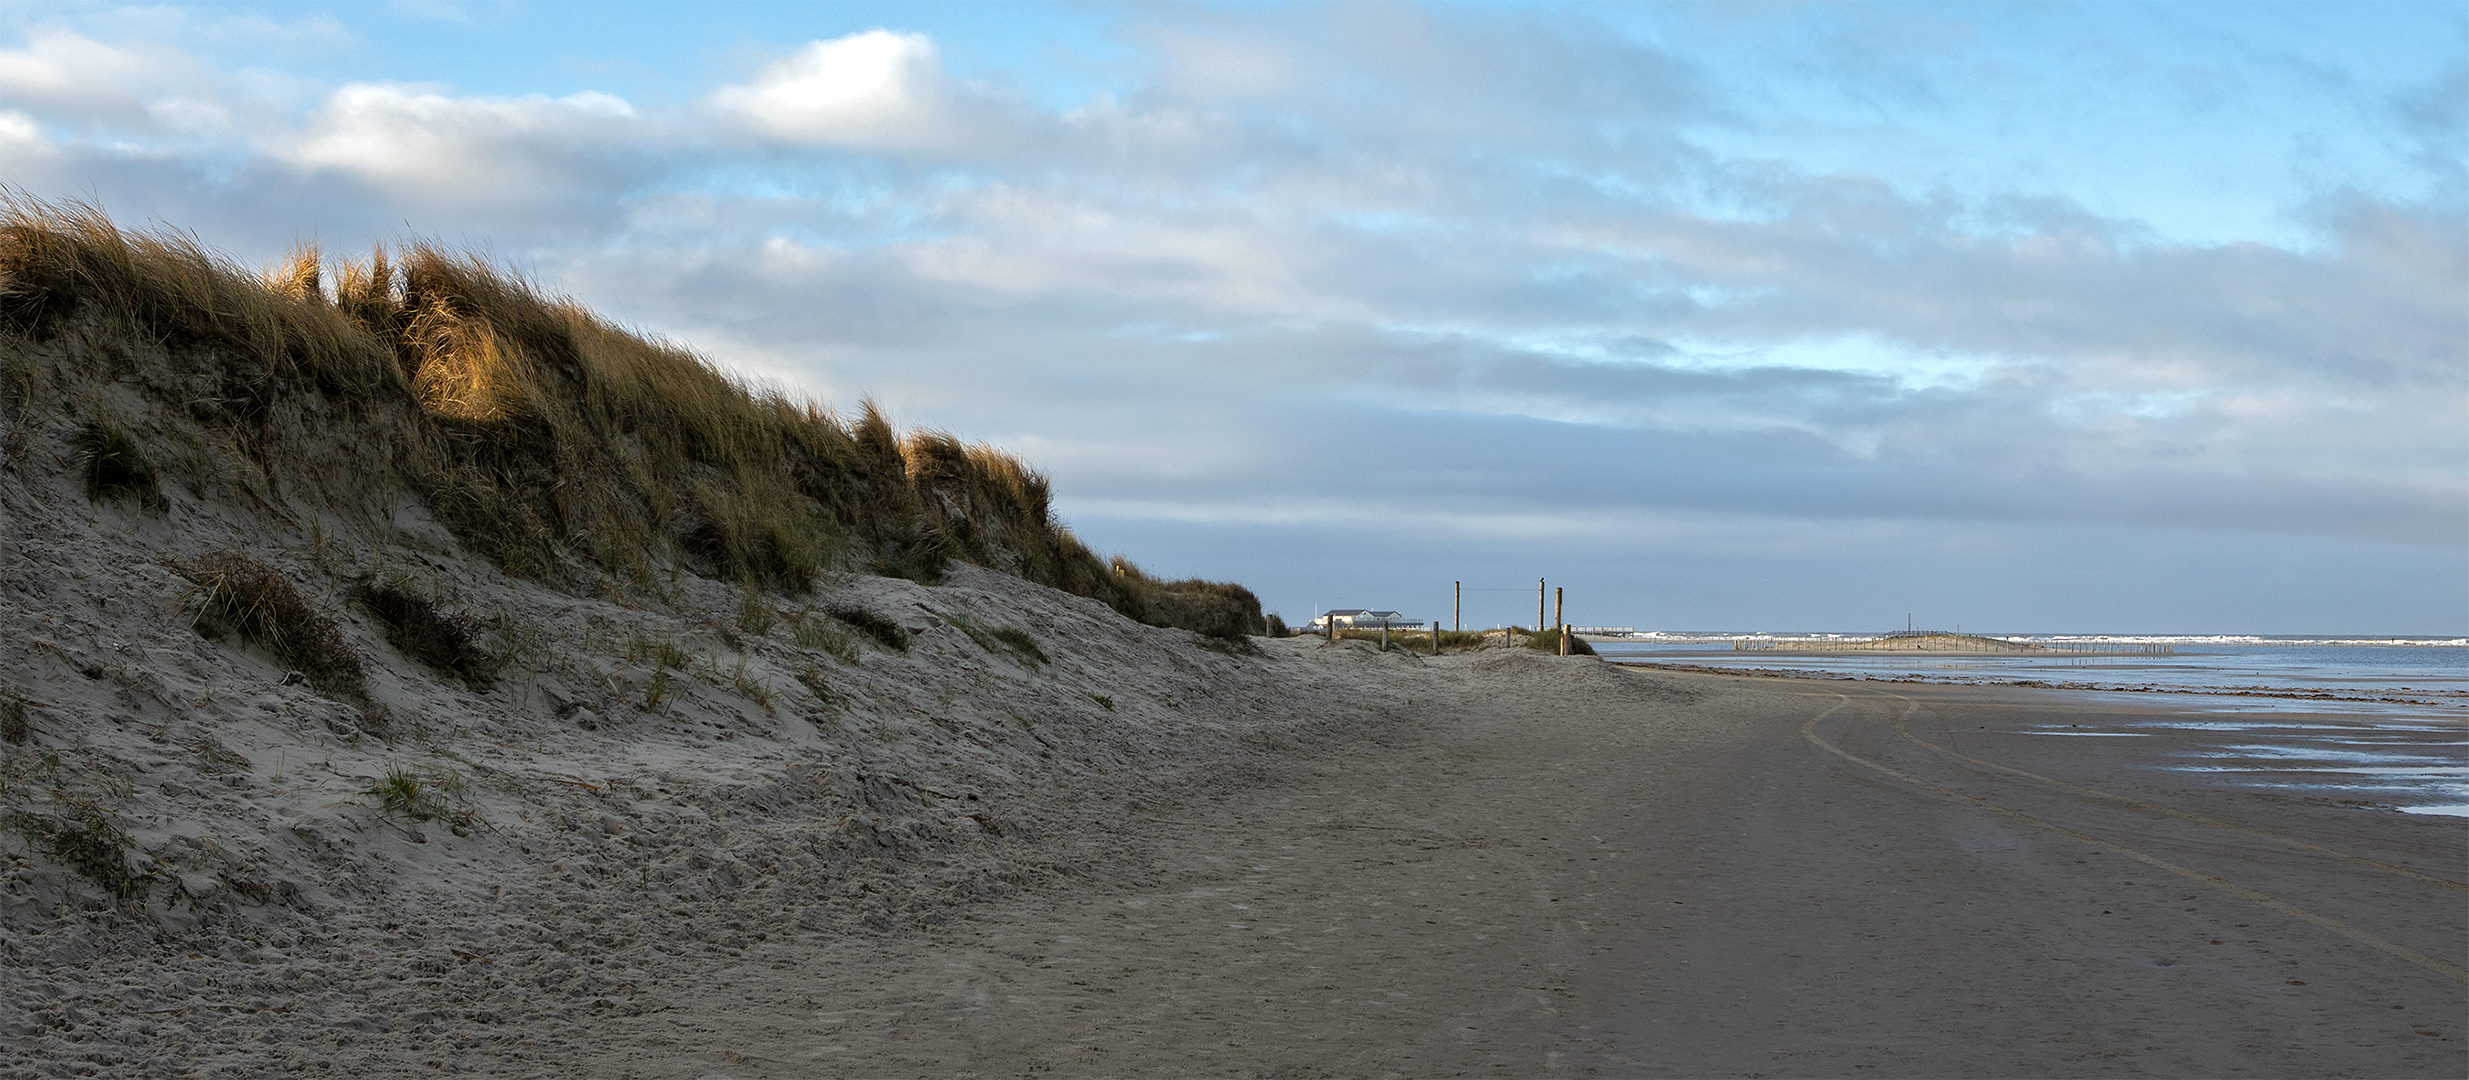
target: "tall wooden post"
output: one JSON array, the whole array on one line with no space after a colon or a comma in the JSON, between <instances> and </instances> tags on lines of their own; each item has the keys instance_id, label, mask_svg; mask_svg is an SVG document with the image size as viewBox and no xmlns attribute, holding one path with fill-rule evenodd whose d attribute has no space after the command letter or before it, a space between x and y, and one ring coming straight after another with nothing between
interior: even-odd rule
<instances>
[{"instance_id":1,"label":"tall wooden post","mask_svg":"<svg viewBox=\"0 0 2469 1080\"><path fill-rule=\"evenodd\" d=\"M1555 587L1554 592L1554 627L1558 638L1559 654L1565 657L1572 654L1569 634L1564 615L1564 606L1563 589Z\"/></svg>"},{"instance_id":2,"label":"tall wooden post","mask_svg":"<svg viewBox=\"0 0 2469 1080\"><path fill-rule=\"evenodd\" d=\"M1538 612L1534 630L1539 634L1544 626L1546 598L1547 591L1545 579L1538 578Z\"/></svg>"},{"instance_id":3,"label":"tall wooden post","mask_svg":"<svg viewBox=\"0 0 2469 1080\"><path fill-rule=\"evenodd\" d=\"M1335 617L1333 611L1325 616L1325 630L1327 642L1333 644L1336 637L1336 626Z\"/></svg>"},{"instance_id":4,"label":"tall wooden post","mask_svg":"<svg viewBox=\"0 0 2469 1080\"><path fill-rule=\"evenodd\" d=\"M1462 581L1453 581L1453 606L1452 631L1462 631Z\"/></svg>"},{"instance_id":5,"label":"tall wooden post","mask_svg":"<svg viewBox=\"0 0 2469 1080\"><path fill-rule=\"evenodd\" d=\"M1432 644L1431 655L1437 657L1441 650L1440 625L1436 619L1431 622L1432 634Z\"/></svg>"}]
</instances>

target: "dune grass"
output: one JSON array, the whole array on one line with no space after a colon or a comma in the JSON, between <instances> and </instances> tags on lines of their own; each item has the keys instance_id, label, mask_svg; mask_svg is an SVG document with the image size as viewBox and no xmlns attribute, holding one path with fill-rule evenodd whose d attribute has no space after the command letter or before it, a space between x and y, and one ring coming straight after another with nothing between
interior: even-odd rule
<instances>
[{"instance_id":1,"label":"dune grass","mask_svg":"<svg viewBox=\"0 0 2469 1080\"><path fill-rule=\"evenodd\" d=\"M1560 651L1562 631L1555 629L1546 629L1534 634L1522 643L1523 647L1557 655ZM1570 655L1592 656L1597 655L1590 645L1579 636L1571 634L1568 641Z\"/></svg>"},{"instance_id":2,"label":"dune grass","mask_svg":"<svg viewBox=\"0 0 2469 1080\"><path fill-rule=\"evenodd\" d=\"M160 499L155 466L129 430L112 418L100 415L78 428L70 441L72 456L80 471L89 497L96 500L119 497L134 499L142 505L152 505Z\"/></svg>"},{"instance_id":3,"label":"dune grass","mask_svg":"<svg viewBox=\"0 0 2469 1080\"><path fill-rule=\"evenodd\" d=\"M1237 584L1157 580L1121 558L1100 558L1052 516L1049 479L1012 456L940 431L901 432L870 402L852 420L733 376L680 345L635 332L468 255L420 240L337 260L309 246L262 274L248 271L182 232L122 230L96 207L0 195L0 389L16 440L34 406L72 399L118 381L153 389L159 408L98 439L86 462L99 494L151 483L123 464L217 460L211 448L237 447L246 459L223 475L188 477L200 489L227 482L249 498L376 506L400 490L414 494L465 543L514 574L577 591L601 580L648 588L673 567L781 594L804 593L837 570L879 573L933 583L958 559L1099 600L1142 622L1230 638L1265 630L1257 598ZM34 345L74 339L85 362L34 363ZM191 453L147 459L124 452L153 441L191 446Z\"/></svg>"},{"instance_id":4,"label":"dune grass","mask_svg":"<svg viewBox=\"0 0 2469 1080\"><path fill-rule=\"evenodd\" d=\"M197 626L208 634L232 633L267 650L320 691L357 705L369 706L363 660L342 635L336 623L309 603L280 572L241 553L222 552L176 568L195 586L190 594L197 606Z\"/></svg>"},{"instance_id":5,"label":"dune grass","mask_svg":"<svg viewBox=\"0 0 2469 1080\"><path fill-rule=\"evenodd\" d=\"M357 583L352 590L351 597L375 618L388 641L399 651L438 672L456 677L475 690L488 690L504 663L479 645L469 624L440 611L431 599L405 582L374 576Z\"/></svg>"}]
</instances>

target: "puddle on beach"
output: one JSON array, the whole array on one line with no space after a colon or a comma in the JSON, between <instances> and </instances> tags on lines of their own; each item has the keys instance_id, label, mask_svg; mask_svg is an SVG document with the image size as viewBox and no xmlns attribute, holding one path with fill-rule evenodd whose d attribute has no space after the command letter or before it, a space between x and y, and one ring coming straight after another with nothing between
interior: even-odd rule
<instances>
[{"instance_id":1,"label":"puddle on beach","mask_svg":"<svg viewBox=\"0 0 2469 1080\"><path fill-rule=\"evenodd\" d=\"M2406 752L2429 744L2418 743L2391 743L2389 749L2343 749L2337 746L2268 744L2262 745L2233 745L2221 747L2222 751L2243 756L2308 761L2348 761L2407 767L2420 766L2449 770L2456 773L2469 772L2455 756ZM2416 758L2416 762L2403 762L2402 758ZM2442 743L2435 746L2454 746L2458 743Z\"/></svg>"},{"instance_id":2,"label":"puddle on beach","mask_svg":"<svg viewBox=\"0 0 2469 1080\"><path fill-rule=\"evenodd\" d=\"M2079 729L2044 723L2016 729L2018 735L2130 738L2173 734L2187 740L2154 767L2240 788L2371 803L2382 809L2437 816L2469 817L2469 718L2449 715L2450 707L2383 702L2294 701L2192 695L2163 703L2138 696L2136 714L2104 716L2100 727ZM2098 691L2074 691L2088 706L2117 704L2118 696Z\"/></svg>"},{"instance_id":3,"label":"puddle on beach","mask_svg":"<svg viewBox=\"0 0 2469 1080\"><path fill-rule=\"evenodd\" d=\"M2265 737L2287 732L2287 741L2263 743L2244 741L2203 747L2180 757L2172 771L2209 775L2242 787L2369 798L2407 813L2469 817L2469 756L2460 753L2461 741L2409 738L2409 734L2429 732L2428 725L2401 725L2395 730L2361 730L2344 726L2304 730L2301 725L2279 725ZM2250 739L2264 731L2235 729Z\"/></svg>"},{"instance_id":4,"label":"puddle on beach","mask_svg":"<svg viewBox=\"0 0 2469 1080\"><path fill-rule=\"evenodd\" d=\"M2074 737L2123 737L2142 738L2151 737L2152 733L2144 732L2094 731L2078 730L2049 729L2051 730L2026 730L2018 733L2030 735L2065 736Z\"/></svg>"}]
</instances>

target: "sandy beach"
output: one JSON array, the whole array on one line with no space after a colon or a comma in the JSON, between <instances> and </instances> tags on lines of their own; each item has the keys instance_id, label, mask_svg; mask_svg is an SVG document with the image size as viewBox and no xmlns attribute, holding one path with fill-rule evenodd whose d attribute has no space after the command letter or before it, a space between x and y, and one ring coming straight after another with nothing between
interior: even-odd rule
<instances>
[{"instance_id":1,"label":"sandy beach","mask_svg":"<svg viewBox=\"0 0 2469 1080\"><path fill-rule=\"evenodd\" d=\"M1817 683L1627 672L1584 662L1499 654L1434 663L1413 674L1412 718L1394 738L1300 757L1264 788L1201 801L1173 800L1135 808L1157 851L1158 880L1138 886L1025 897L913 941L800 944L730 972L723 1005L624 1021L593 1068L608 1075L1601 1075L1696 1076L2458 1075L2464 1066L2462 822L2214 792L2154 768L2150 739L2040 738L2014 733L2038 721L2094 724L2127 706L2011 690Z\"/></svg>"},{"instance_id":2,"label":"sandy beach","mask_svg":"<svg viewBox=\"0 0 2469 1080\"><path fill-rule=\"evenodd\" d=\"M1293 638L1194 678L1190 705L1229 718L1206 736L1153 732L1186 756L1078 773L1054 790L987 791L977 805L1034 825L987 849L924 844L902 856L922 872L842 872L867 887L793 906L729 843L685 860L722 866L715 890L647 893L641 880L673 872L646 804L569 822L552 866L517 858L489 884L379 910L341 898L229 948L12 938L13 1075L1024 1076L1977 1076L2455 1076L2467 1068L2463 854L2469 823L2224 788L2163 768L2168 738L2046 738L2050 725L2096 729L2174 706L2058 692L1668 673L1508 649L1427 659ZM826 910L907 888L900 917L833 920ZM770 836L792 835L814 807L775 790Z\"/></svg>"}]
</instances>

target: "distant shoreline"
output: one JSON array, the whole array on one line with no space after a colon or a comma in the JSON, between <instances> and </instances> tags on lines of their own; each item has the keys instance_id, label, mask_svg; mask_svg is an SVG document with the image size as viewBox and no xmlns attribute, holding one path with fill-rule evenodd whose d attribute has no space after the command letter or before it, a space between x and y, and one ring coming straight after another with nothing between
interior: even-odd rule
<instances>
[{"instance_id":1,"label":"distant shoreline","mask_svg":"<svg viewBox=\"0 0 2469 1080\"><path fill-rule=\"evenodd\" d=\"M2234 635L2039 634L1963 635L2033 645L2074 644L2168 644L2184 646L2245 647L2346 647L2469 648L2469 637L2415 636L2373 637L2338 637ZM1882 635L1827 632L1729 632L1646 631L1623 635L1580 633L1582 639L1601 642L1676 645L1712 645L1740 641L1840 641L1848 643L1882 640Z\"/></svg>"},{"instance_id":2,"label":"distant shoreline","mask_svg":"<svg viewBox=\"0 0 2469 1080\"><path fill-rule=\"evenodd\" d=\"M1994 686L2111 693L2149 693L2268 698L2316 701L2341 701L2440 706L2469 709L2469 700L2315 691L2223 686L2172 686L2145 684L2128 685L2032 679L1932 676L1908 674L1890 676L1811 669L1737 667L1667 662L1662 659L1608 655L1602 660L1622 666L1715 675L1734 675L1768 678L1896 683L1960 686Z\"/></svg>"}]
</instances>

